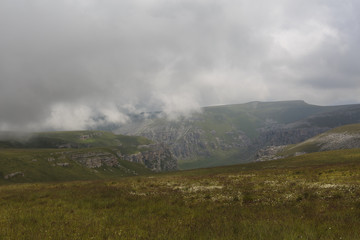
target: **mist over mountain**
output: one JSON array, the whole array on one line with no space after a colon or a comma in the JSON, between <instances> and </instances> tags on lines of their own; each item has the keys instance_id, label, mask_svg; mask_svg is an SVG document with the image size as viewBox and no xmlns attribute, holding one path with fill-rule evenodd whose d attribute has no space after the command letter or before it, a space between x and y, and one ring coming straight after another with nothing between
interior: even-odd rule
<instances>
[{"instance_id":1,"label":"mist over mountain","mask_svg":"<svg viewBox=\"0 0 360 240\"><path fill-rule=\"evenodd\" d=\"M129 121L128 113L163 111L172 119L198 111L204 106L223 104L294 99L302 99L318 105L334 105L360 102L360 83L358 79L360 66L359 2L354 0L336 1L312 1L288 0L262 1L234 0L216 1L188 0L176 1L156 0L150 1L130 0L118 1L114 0L64 1L53 2L38 0L1 0L0 5L0 130L24 131L69 130L87 129L110 124L121 124Z\"/></svg>"}]
</instances>

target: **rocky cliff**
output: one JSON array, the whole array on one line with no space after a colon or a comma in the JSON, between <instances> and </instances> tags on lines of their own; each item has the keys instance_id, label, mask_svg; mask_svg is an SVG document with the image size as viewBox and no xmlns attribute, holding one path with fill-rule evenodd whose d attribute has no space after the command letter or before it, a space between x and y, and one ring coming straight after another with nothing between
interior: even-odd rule
<instances>
[{"instance_id":1,"label":"rocky cliff","mask_svg":"<svg viewBox=\"0 0 360 240\"><path fill-rule=\"evenodd\" d=\"M150 144L148 145L144 145L138 146L139 151L135 153L122 153L119 149L115 148L111 149L111 151L101 151L101 150L71 153L65 153L71 159L88 168L96 169L104 166L111 167L122 167L118 160L119 159L142 164L151 170L156 172L167 171L172 171L177 170L177 161L172 156L171 152L165 145L161 144Z\"/></svg>"},{"instance_id":2,"label":"rocky cliff","mask_svg":"<svg viewBox=\"0 0 360 240\"><path fill-rule=\"evenodd\" d=\"M215 129L205 129L195 124L193 119L183 119L180 121L171 121L160 124L155 120L150 122L140 123L138 128L134 131L130 131L122 129L117 129L117 132L128 134L140 135L159 143L162 143L169 147L171 154L177 159L186 159L195 156L210 156L212 152L217 150L224 151L234 149L246 148L252 144L252 140L242 131L237 129L230 129L227 131L219 134Z\"/></svg>"},{"instance_id":3,"label":"rocky cliff","mask_svg":"<svg viewBox=\"0 0 360 240\"><path fill-rule=\"evenodd\" d=\"M169 148L163 144L153 144L147 145L140 146L141 151L137 153L131 154L123 154L118 151L117 156L125 160L132 162L140 163L144 165L148 168L152 170L157 172L164 171L170 171L177 170L177 162L175 158L173 158Z\"/></svg>"},{"instance_id":4,"label":"rocky cliff","mask_svg":"<svg viewBox=\"0 0 360 240\"><path fill-rule=\"evenodd\" d=\"M87 151L89 152L79 153L80 152L70 154L70 158L75 161L83 165L88 168L93 168L91 169L99 168L103 166L112 167L119 167L121 166L117 159L116 155L109 152L103 151Z\"/></svg>"},{"instance_id":5,"label":"rocky cliff","mask_svg":"<svg viewBox=\"0 0 360 240\"><path fill-rule=\"evenodd\" d=\"M99 168L103 166L112 167L122 167L118 160L119 159L142 164L149 169L156 172L167 171L172 171L177 170L177 163L176 159L172 157L170 150L163 144L150 144L148 145L144 145L138 146L138 150L134 153L122 153L122 151L117 148L112 148L111 151L92 151L90 150L83 153L77 153L69 155L71 159L79 163L88 168Z\"/></svg>"}]
</instances>

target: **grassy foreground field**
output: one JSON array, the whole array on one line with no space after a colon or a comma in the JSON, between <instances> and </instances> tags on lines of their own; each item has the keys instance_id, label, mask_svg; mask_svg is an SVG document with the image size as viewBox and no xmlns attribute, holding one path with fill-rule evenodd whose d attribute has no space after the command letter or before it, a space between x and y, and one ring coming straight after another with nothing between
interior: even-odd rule
<instances>
[{"instance_id":1,"label":"grassy foreground field","mask_svg":"<svg viewBox=\"0 0 360 240\"><path fill-rule=\"evenodd\" d=\"M360 239L360 149L309 154L289 159L266 162L155 175L121 178L113 180L66 182L62 183L17 184L0 186L0 239Z\"/></svg>"}]
</instances>

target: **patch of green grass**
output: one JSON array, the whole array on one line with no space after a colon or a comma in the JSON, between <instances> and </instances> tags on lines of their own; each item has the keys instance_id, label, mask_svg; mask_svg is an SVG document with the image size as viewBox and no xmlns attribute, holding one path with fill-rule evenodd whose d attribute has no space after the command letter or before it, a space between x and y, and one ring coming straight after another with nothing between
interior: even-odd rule
<instances>
[{"instance_id":1,"label":"patch of green grass","mask_svg":"<svg viewBox=\"0 0 360 240\"><path fill-rule=\"evenodd\" d=\"M268 239L360 239L360 150L345 150L326 153L309 154L293 158L267 162L202 169L107 180L69 182L63 183L19 184L0 186L0 239Z\"/></svg>"},{"instance_id":2,"label":"patch of green grass","mask_svg":"<svg viewBox=\"0 0 360 240\"><path fill-rule=\"evenodd\" d=\"M335 128L329 131L329 133L346 133L359 134L360 132L360 124L349 124L351 125L347 125Z\"/></svg>"}]
</instances>

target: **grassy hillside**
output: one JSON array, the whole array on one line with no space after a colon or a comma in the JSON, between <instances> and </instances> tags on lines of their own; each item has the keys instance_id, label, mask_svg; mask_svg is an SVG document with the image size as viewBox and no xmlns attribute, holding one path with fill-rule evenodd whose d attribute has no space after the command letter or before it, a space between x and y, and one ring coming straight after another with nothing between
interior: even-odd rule
<instances>
[{"instance_id":1,"label":"grassy hillside","mask_svg":"<svg viewBox=\"0 0 360 240\"><path fill-rule=\"evenodd\" d=\"M333 129L328 131L327 133L343 133L356 134L360 134L360 124L349 124L351 125L347 125L339 127Z\"/></svg>"},{"instance_id":2,"label":"grassy hillside","mask_svg":"<svg viewBox=\"0 0 360 240\"><path fill-rule=\"evenodd\" d=\"M224 105L218 106L204 107L201 113L194 114L190 120L191 125L195 125L205 131L210 131L215 130L216 136L225 135L226 133L235 129L245 132L248 136L252 138L256 137L258 133L257 129L264 126L265 122L269 121L279 124L288 124L303 120L311 116L325 113L329 113L349 107L347 106L320 106L308 104L306 102L298 100L298 101L263 102L253 102L242 104ZM170 122L164 118L157 118L153 117L148 126L138 129L138 132L144 131L147 128L155 128L161 125L171 124L173 128L179 127L179 125L175 125L176 121ZM182 119L185 121L188 119Z\"/></svg>"},{"instance_id":3,"label":"grassy hillside","mask_svg":"<svg viewBox=\"0 0 360 240\"><path fill-rule=\"evenodd\" d=\"M0 239L268 239L360 239L360 149L309 154L293 158L259 163L186 171L148 176L124 178L118 180L84 181L49 184L19 184L0 187Z\"/></svg>"},{"instance_id":4,"label":"grassy hillside","mask_svg":"<svg viewBox=\"0 0 360 240\"><path fill-rule=\"evenodd\" d=\"M114 146L126 148L130 148L134 146L149 144L152 142L144 137L132 136L116 135L110 132L102 131L55 131L53 132L47 132L16 134L6 133L5 137L1 138L1 131L0 134L0 147L15 148L48 148L71 147L81 148L96 147L109 147Z\"/></svg>"},{"instance_id":5,"label":"grassy hillside","mask_svg":"<svg viewBox=\"0 0 360 240\"><path fill-rule=\"evenodd\" d=\"M141 145L145 145L152 142L144 137L137 137L117 135L109 132L97 131L67 131L65 132L52 132L28 134L13 134L7 133L6 138L2 137L0 144L0 184L32 182L66 181L100 179L147 174L152 172L143 165L123 160L119 157L119 152L121 155L138 153Z\"/></svg>"},{"instance_id":6,"label":"grassy hillside","mask_svg":"<svg viewBox=\"0 0 360 240\"><path fill-rule=\"evenodd\" d=\"M324 107L308 104L303 101L284 101L282 102L252 102L244 104L225 105L223 106L205 107L202 113L195 117L196 118L201 119L197 125L208 131L214 130L218 133L223 134L234 129L234 128L242 131L252 138L256 137L258 133L257 129L264 126L264 123L268 120L270 120L280 124L286 124L298 121L306 118L314 114L316 114L334 110L339 107Z\"/></svg>"},{"instance_id":7,"label":"grassy hillside","mask_svg":"<svg viewBox=\"0 0 360 240\"><path fill-rule=\"evenodd\" d=\"M245 132L247 136L253 139L259 135L258 129L265 126L273 124L295 124L296 128L302 125L312 123L306 127L316 126L332 128L353 122L360 119L359 105L331 106L320 106L308 104L303 101L282 101L280 102L253 102L242 104L227 105L221 106L208 107L204 108L202 113L196 116L198 126L205 130L216 130L217 133L225 135L229 131L236 129ZM347 111L349 116L353 110L355 112L350 117L345 115Z\"/></svg>"},{"instance_id":8,"label":"grassy hillside","mask_svg":"<svg viewBox=\"0 0 360 240\"><path fill-rule=\"evenodd\" d=\"M101 179L125 176L130 176L150 173L151 171L141 164L128 162L115 157L116 155L112 149L108 148L93 148L89 149L67 149L67 151L55 149L0 149L0 184L32 182L44 182L61 181L82 180ZM80 154L99 153L103 154L107 153L115 158L119 162L119 166L108 166L104 165L97 168L89 168L80 163L72 158L73 155ZM19 173L12 177L5 177L15 173Z\"/></svg>"},{"instance_id":9,"label":"grassy hillside","mask_svg":"<svg viewBox=\"0 0 360 240\"><path fill-rule=\"evenodd\" d=\"M229 115L230 118L237 118L239 113L246 113L254 119L258 119L259 121L263 121L270 118L280 123L288 123L297 121L305 118L313 114L328 111L337 108L335 107L324 107L313 105L308 104L303 101L284 101L280 102L253 102L242 104L226 105L222 106L208 107L204 108L204 112L211 112L221 114Z\"/></svg>"},{"instance_id":10,"label":"grassy hillside","mask_svg":"<svg viewBox=\"0 0 360 240\"><path fill-rule=\"evenodd\" d=\"M335 128L328 131L324 133L309 139L303 142L294 145L290 145L279 154L285 156L289 156L293 155L297 153L310 153L314 152L332 150L341 149L360 148L360 124L350 124L352 125L347 125Z\"/></svg>"}]
</instances>

